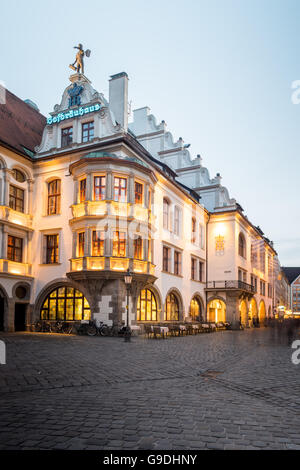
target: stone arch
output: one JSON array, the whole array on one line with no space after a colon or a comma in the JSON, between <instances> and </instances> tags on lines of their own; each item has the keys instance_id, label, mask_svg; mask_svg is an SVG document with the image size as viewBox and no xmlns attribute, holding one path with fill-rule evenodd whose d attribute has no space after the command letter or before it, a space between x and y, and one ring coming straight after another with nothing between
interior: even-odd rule
<instances>
[{"instance_id":1,"label":"stone arch","mask_svg":"<svg viewBox=\"0 0 300 470\"><path fill-rule=\"evenodd\" d=\"M247 303L245 299L242 299L240 303L240 313L241 323L243 326L247 326L248 324L248 308Z\"/></svg>"},{"instance_id":2,"label":"stone arch","mask_svg":"<svg viewBox=\"0 0 300 470\"><path fill-rule=\"evenodd\" d=\"M177 288L173 287L169 289L166 295L164 304L163 313L163 318L165 321L166 307L166 301L168 297L170 294L174 294L178 301L179 307L179 321L183 321L184 317L184 305L182 296L180 292Z\"/></svg>"},{"instance_id":3,"label":"stone arch","mask_svg":"<svg viewBox=\"0 0 300 470\"><path fill-rule=\"evenodd\" d=\"M207 320L210 322L216 323L221 322L225 322L226 320L226 303L224 299L218 296L214 296L209 299L207 303Z\"/></svg>"},{"instance_id":4,"label":"stone arch","mask_svg":"<svg viewBox=\"0 0 300 470\"><path fill-rule=\"evenodd\" d=\"M258 316L260 325L264 325L266 317L266 311L265 302L262 300L261 300L259 305L259 309Z\"/></svg>"},{"instance_id":5,"label":"stone arch","mask_svg":"<svg viewBox=\"0 0 300 470\"><path fill-rule=\"evenodd\" d=\"M19 163L15 163L11 166L11 170L15 170L14 169L21 171L25 175L25 179L26 181L30 180L34 179L33 178L30 172L27 168L22 165L19 164Z\"/></svg>"},{"instance_id":6,"label":"stone arch","mask_svg":"<svg viewBox=\"0 0 300 470\"><path fill-rule=\"evenodd\" d=\"M152 284L147 284L141 288L138 293L138 294L135 299L134 308L134 312L136 312L136 318L135 316L136 321L142 322L145 321L151 321L149 320L142 320L138 319L138 307L139 301L142 291L150 291L154 297L155 298L156 306L156 320L150 320L154 322L154 321L158 322L162 321L161 317L162 309L162 302L161 295L159 289ZM145 303L145 298L144 301Z\"/></svg>"},{"instance_id":7,"label":"stone arch","mask_svg":"<svg viewBox=\"0 0 300 470\"><path fill-rule=\"evenodd\" d=\"M50 282L44 286L42 290L39 293L34 304L33 315L33 321L39 320L41 310L44 302L48 295L54 290L61 287L70 287L74 288L78 290L82 293L89 303L91 310L91 315L93 316L95 304L94 300L91 296L88 290L81 284L64 278L60 278Z\"/></svg>"},{"instance_id":8,"label":"stone arch","mask_svg":"<svg viewBox=\"0 0 300 470\"><path fill-rule=\"evenodd\" d=\"M190 318L191 316L191 310L192 302L193 300L197 300L200 304L201 309L199 322L200 321L204 320L205 309L205 305L201 295L199 292L195 292L192 297L188 308L188 314Z\"/></svg>"},{"instance_id":9,"label":"stone arch","mask_svg":"<svg viewBox=\"0 0 300 470\"><path fill-rule=\"evenodd\" d=\"M8 322L9 302L9 298L6 290L0 283L0 331L7 331L8 329Z\"/></svg>"},{"instance_id":10,"label":"stone arch","mask_svg":"<svg viewBox=\"0 0 300 470\"><path fill-rule=\"evenodd\" d=\"M0 157L0 169L6 169L7 167L6 161L5 160L5 156L4 158L1 154Z\"/></svg>"}]
</instances>

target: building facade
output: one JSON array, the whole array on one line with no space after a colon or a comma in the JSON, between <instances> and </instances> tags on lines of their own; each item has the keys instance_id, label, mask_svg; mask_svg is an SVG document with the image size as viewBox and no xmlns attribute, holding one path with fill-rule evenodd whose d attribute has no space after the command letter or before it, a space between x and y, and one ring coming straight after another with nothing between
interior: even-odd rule
<instances>
[{"instance_id":1,"label":"building facade","mask_svg":"<svg viewBox=\"0 0 300 470\"><path fill-rule=\"evenodd\" d=\"M283 267L282 269L285 276L288 281L290 286L289 291L289 297L290 295L289 302L290 308L293 314L300 314L300 267Z\"/></svg>"},{"instance_id":2,"label":"building facade","mask_svg":"<svg viewBox=\"0 0 300 470\"><path fill-rule=\"evenodd\" d=\"M9 331L27 329L36 319L76 321L92 319L110 324L126 321L126 287L123 278L129 269L133 277L129 302L130 324L194 321L229 321L234 325L252 326L258 320L261 324L272 314L275 301L276 253L272 244L245 216L241 207L222 184L220 174L211 179L199 156L193 160L182 138L175 142L164 121L158 124L147 108L134 111L133 121L128 123L128 77L125 72L110 77L108 100L94 89L86 76L77 73L70 77L70 83L48 119L41 115L33 103L23 101L7 91L5 104L0 106L0 328Z\"/></svg>"}]
</instances>

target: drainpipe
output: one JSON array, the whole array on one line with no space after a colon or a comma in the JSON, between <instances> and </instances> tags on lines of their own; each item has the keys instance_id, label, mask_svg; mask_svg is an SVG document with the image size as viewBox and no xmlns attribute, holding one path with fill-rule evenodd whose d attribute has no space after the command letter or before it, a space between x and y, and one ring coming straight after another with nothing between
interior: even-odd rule
<instances>
[{"instance_id":1,"label":"drainpipe","mask_svg":"<svg viewBox=\"0 0 300 470\"><path fill-rule=\"evenodd\" d=\"M206 275L205 279L206 285L207 287L208 277L208 224L210 220L210 215L209 213L208 218L206 225L206 238L205 242L206 246ZM207 302L208 294L206 289L205 294L205 309L206 313L205 318L206 316L205 321L207 321Z\"/></svg>"}]
</instances>

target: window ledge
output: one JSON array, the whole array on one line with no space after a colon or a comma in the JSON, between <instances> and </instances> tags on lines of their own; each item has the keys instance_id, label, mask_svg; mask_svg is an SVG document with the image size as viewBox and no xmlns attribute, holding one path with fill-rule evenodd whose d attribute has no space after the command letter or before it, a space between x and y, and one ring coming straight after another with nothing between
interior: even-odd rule
<instances>
[{"instance_id":1,"label":"window ledge","mask_svg":"<svg viewBox=\"0 0 300 470\"><path fill-rule=\"evenodd\" d=\"M168 274L176 277L183 278L183 277L182 275L178 275L174 273L162 270L161 269L161 273Z\"/></svg>"},{"instance_id":2,"label":"window ledge","mask_svg":"<svg viewBox=\"0 0 300 470\"><path fill-rule=\"evenodd\" d=\"M61 263L43 263L39 264L39 266L58 266L63 264Z\"/></svg>"}]
</instances>

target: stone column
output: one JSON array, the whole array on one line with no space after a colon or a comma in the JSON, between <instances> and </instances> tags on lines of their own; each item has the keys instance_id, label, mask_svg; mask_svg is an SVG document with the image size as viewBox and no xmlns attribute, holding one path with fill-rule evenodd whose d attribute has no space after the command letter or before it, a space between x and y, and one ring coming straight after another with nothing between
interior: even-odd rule
<instances>
[{"instance_id":1,"label":"stone column","mask_svg":"<svg viewBox=\"0 0 300 470\"><path fill-rule=\"evenodd\" d=\"M15 303L14 299L10 298L8 300L7 298L8 304L6 320L6 325L5 330L8 332L14 332L15 330L14 319L15 321Z\"/></svg>"},{"instance_id":2,"label":"stone column","mask_svg":"<svg viewBox=\"0 0 300 470\"><path fill-rule=\"evenodd\" d=\"M90 172L87 176L87 180L86 195L86 200L88 201L92 201L93 197L93 178L91 173Z\"/></svg>"},{"instance_id":3,"label":"stone column","mask_svg":"<svg viewBox=\"0 0 300 470\"><path fill-rule=\"evenodd\" d=\"M230 322L232 324L232 328L235 329L239 328L240 322L239 300L239 294L237 293L232 292L227 292L226 297L226 321Z\"/></svg>"},{"instance_id":4,"label":"stone column","mask_svg":"<svg viewBox=\"0 0 300 470\"><path fill-rule=\"evenodd\" d=\"M130 203L134 204L135 200L134 185L134 174L132 173L131 172L129 177L128 184L128 194L127 201Z\"/></svg>"}]
</instances>

